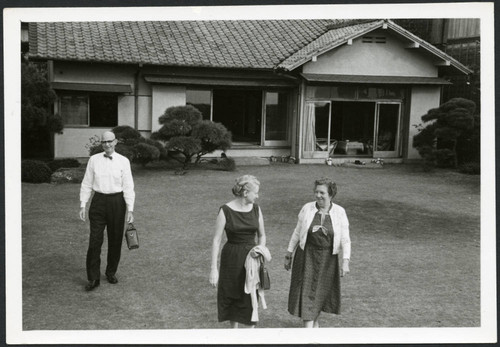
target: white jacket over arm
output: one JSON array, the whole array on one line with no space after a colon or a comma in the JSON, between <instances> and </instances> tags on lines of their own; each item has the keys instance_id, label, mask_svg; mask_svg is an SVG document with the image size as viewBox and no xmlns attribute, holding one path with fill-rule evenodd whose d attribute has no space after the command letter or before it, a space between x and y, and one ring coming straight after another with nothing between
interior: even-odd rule
<instances>
[{"instance_id":1,"label":"white jacket over arm","mask_svg":"<svg viewBox=\"0 0 500 347\"><path fill-rule=\"evenodd\" d=\"M332 223L332 229L334 233L333 244L333 250L332 254L338 254L341 248L343 250L343 259L350 259L351 251L351 245L349 233L349 223L344 208L336 204L333 203L329 213ZM308 230L313 219L318 210L316 207L316 202L312 201L304 205L298 215L298 221L290 240L287 251L294 252L298 244L302 250L304 249L306 242Z\"/></svg>"}]
</instances>

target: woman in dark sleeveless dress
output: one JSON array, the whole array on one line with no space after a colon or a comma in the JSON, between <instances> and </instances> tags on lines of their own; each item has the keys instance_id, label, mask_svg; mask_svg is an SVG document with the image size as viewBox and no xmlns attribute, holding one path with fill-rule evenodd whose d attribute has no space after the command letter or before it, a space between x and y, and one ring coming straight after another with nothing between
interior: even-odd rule
<instances>
[{"instance_id":1,"label":"woman in dark sleeveless dress","mask_svg":"<svg viewBox=\"0 0 500 347\"><path fill-rule=\"evenodd\" d=\"M285 258L285 269L290 269L292 262L292 254L295 250L288 303L288 312L303 319L304 327L319 327L318 319L320 312L340 314L340 277L349 272L349 263L351 246L350 241L348 220L344 209L331 201L337 191L336 184L327 178L315 181L315 201L305 204L299 214L297 225L292 235ZM342 267L340 269L338 255L341 249L343 256Z\"/></svg>"},{"instance_id":2,"label":"woman in dark sleeveless dress","mask_svg":"<svg viewBox=\"0 0 500 347\"><path fill-rule=\"evenodd\" d=\"M213 286L218 288L217 296L218 320L220 322L229 320L232 328L238 328L238 322L254 328L256 322L251 322L252 310L252 304L250 294L246 294L244 290L246 272L244 264L247 256L251 249L257 245L266 246L266 238L262 213L255 201L258 197L260 183L254 176L245 175L238 178L232 190L236 198L221 207L217 217L212 249L212 256L210 282ZM225 229L228 242L222 248L220 263L220 272L217 268L217 262L222 236ZM251 255L257 257L258 253Z\"/></svg>"}]
</instances>

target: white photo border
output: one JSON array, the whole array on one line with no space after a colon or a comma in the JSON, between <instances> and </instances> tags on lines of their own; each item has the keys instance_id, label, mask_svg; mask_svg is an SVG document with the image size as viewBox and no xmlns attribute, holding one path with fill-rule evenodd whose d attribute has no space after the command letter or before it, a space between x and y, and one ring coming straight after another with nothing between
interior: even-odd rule
<instances>
[{"instance_id":1,"label":"white photo border","mask_svg":"<svg viewBox=\"0 0 500 347\"><path fill-rule=\"evenodd\" d=\"M367 4L347 5L287 5L156 7L44 8L4 8L4 79L6 87L4 96L5 156L5 209L6 237L5 241L6 267L6 342L10 344L111 344L264 344L353 343L377 344L386 343L494 343L497 338L496 272L495 163L495 159L494 58L494 18L493 3L481 2L464 3ZM195 20L294 19L331 18L437 18L480 18L481 24L481 259L481 326L476 328L374 328L272 329L241 329L236 331L228 329L144 330L39 331L22 331L22 268L21 231L20 128L20 22L83 21L132 21L155 20L163 21L184 19Z\"/></svg>"}]
</instances>

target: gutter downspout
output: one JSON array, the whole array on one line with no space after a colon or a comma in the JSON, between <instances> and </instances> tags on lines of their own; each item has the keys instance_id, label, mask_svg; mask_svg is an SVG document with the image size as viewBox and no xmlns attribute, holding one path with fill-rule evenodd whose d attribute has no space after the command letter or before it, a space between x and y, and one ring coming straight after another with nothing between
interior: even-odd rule
<instances>
[{"instance_id":1,"label":"gutter downspout","mask_svg":"<svg viewBox=\"0 0 500 347\"><path fill-rule=\"evenodd\" d=\"M47 79L50 85L52 86L52 82L54 82L54 61L52 60L48 60L47 63ZM51 158L55 158L55 139L56 133L51 132L50 137L49 150ZM59 105L59 95L55 94L58 95L54 101L52 109L52 114L60 114Z\"/></svg>"},{"instance_id":2,"label":"gutter downspout","mask_svg":"<svg viewBox=\"0 0 500 347\"><path fill-rule=\"evenodd\" d=\"M299 86L298 101L298 107L297 124L296 137L297 139L295 144L296 156L297 162L300 164L303 158L303 149L302 144L303 138L303 119L304 115L303 114L304 110L305 98L305 90L306 88L304 79L302 79Z\"/></svg>"},{"instance_id":3,"label":"gutter downspout","mask_svg":"<svg viewBox=\"0 0 500 347\"><path fill-rule=\"evenodd\" d=\"M142 63L139 63L138 68L135 74L134 79L134 129L139 130L138 128L139 110L139 83L141 72L142 67Z\"/></svg>"}]
</instances>

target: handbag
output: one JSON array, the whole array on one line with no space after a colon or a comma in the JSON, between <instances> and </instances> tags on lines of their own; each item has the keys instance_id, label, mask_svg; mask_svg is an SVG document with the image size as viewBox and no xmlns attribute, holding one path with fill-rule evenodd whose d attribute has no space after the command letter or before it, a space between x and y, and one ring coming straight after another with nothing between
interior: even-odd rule
<instances>
[{"instance_id":1,"label":"handbag","mask_svg":"<svg viewBox=\"0 0 500 347\"><path fill-rule=\"evenodd\" d=\"M125 235L127 244L129 250L139 248L139 242L138 233L136 229L132 223L128 223L127 227L125 231Z\"/></svg>"},{"instance_id":2,"label":"handbag","mask_svg":"<svg viewBox=\"0 0 500 347\"><path fill-rule=\"evenodd\" d=\"M269 273L265 265L265 261L263 257L261 257L261 261L259 270L260 288L264 290L269 290L271 286L270 278Z\"/></svg>"}]
</instances>

